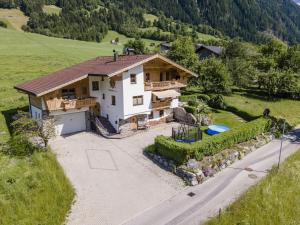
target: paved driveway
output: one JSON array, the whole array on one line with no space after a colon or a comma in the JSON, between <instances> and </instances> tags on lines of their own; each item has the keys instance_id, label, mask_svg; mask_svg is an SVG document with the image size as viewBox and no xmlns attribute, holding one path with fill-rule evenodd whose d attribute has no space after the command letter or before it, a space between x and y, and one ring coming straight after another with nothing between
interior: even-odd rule
<instances>
[{"instance_id":1,"label":"paved driveway","mask_svg":"<svg viewBox=\"0 0 300 225\"><path fill-rule=\"evenodd\" d=\"M71 213L68 219L68 224L73 225L118 225L170 198L184 189L184 183L177 177L161 169L143 155L143 148L152 143L155 137L160 134L167 135L171 135L171 127L177 124L169 124L165 125L160 125L149 130L131 137L119 140L113 140L105 139L92 133L80 133L67 137L59 137L50 143L56 154L58 159L75 188L77 194L76 201L72 208Z\"/></svg>"}]
</instances>

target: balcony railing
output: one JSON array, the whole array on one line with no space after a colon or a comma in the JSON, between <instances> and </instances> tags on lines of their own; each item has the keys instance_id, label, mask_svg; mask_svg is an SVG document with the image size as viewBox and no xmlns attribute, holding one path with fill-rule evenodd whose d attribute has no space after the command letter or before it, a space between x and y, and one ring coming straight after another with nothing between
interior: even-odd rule
<instances>
[{"instance_id":1,"label":"balcony railing","mask_svg":"<svg viewBox=\"0 0 300 225\"><path fill-rule=\"evenodd\" d=\"M181 88L186 87L186 85L182 83L175 81L162 81L160 82L145 82L145 91L159 91L171 89L176 88Z\"/></svg>"},{"instance_id":2,"label":"balcony railing","mask_svg":"<svg viewBox=\"0 0 300 225\"><path fill-rule=\"evenodd\" d=\"M163 101L161 102L152 102L152 109L158 109L169 108L171 105L171 101Z\"/></svg>"},{"instance_id":3,"label":"balcony railing","mask_svg":"<svg viewBox=\"0 0 300 225\"><path fill-rule=\"evenodd\" d=\"M90 97L89 98L81 99L71 99L73 100L57 99L48 100L46 101L47 109L50 111L60 110L79 109L85 107L89 107L97 105L96 104L96 98Z\"/></svg>"}]
</instances>

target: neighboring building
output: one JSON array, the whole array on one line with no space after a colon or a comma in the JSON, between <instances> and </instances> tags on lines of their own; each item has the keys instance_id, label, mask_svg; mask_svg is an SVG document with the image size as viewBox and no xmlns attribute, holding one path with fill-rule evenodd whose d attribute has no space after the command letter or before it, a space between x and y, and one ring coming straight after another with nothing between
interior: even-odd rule
<instances>
[{"instance_id":1,"label":"neighboring building","mask_svg":"<svg viewBox=\"0 0 300 225\"><path fill-rule=\"evenodd\" d=\"M169 42L162 42L160 45L160 50L162 53L166 53L170 51L171 47L171 43Z\"/></svg>"},{"instance_id":2,"label":"neighboring building","mask_svg":"<svg viewBox=\"0 0 300 225\"><path fill-rule=\"evenodd\" d=\"M28 94L31 114L34 119L44 119L49 117L54 117L57 134L61 135L90 129L91 125L96 123L94 122L108 123L118 132L134 129L167 121L168 118L172 117L173 109L178 107L179 89L185 87L189 77L197 75L187 69L158 54L152 55L122 55L118 56L115 52L114 56L99 57L70 67L51 74L16 86L15 88Z\"/></svg>"},{"instance_id":3,"label":"neighboring building","mask_svg":"<svg viewBox=\"0 0 300 225\"><path fill-rule=\"evenodd\" d=\"M218 57L222 55L222 48L218 46L208 46L200 44L197 44L196 47L196 52L199 56L200 59L203 59L208 58L213 56Z\"/></svg>"}]
</instances>

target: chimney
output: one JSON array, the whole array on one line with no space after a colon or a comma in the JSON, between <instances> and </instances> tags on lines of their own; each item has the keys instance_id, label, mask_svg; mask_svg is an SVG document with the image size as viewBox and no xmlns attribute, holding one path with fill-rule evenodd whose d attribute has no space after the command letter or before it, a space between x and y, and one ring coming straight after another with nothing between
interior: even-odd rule
<instances>
[{"instance_id":1,"label":"chimney","mask_svg":"<svg viewBox=\"0 0 300 225\"><path fill-rule=\"evenodd\" d=\"M115 63L118 59L118 52L115 50L113 50L114 58Z\"/></svg>"}]
</instances>

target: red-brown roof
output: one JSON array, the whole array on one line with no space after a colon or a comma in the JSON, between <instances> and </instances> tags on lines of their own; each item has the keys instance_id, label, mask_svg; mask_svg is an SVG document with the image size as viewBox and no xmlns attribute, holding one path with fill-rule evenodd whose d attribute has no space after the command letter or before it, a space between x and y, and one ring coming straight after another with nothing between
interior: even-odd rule
<instances>
[{"instance_id":1,"label":"red-brown roof","mask_svg":"<svg viewBox=\"0 0 300 225\"><path fill-rule=\"evenodd\" d=\"M146 62L158 57L163 58L169 61L168 59L157 54L153 55L120 55L116 61L114 61L114 57L112 56L97 57L97 58L80 63L53 73L46 76L35 79L15 86L16 89L39 96L50 92L57 89L85 78L89 75L104 75L110 77L123 72L142 63Z\"/></svg>"}]
</instances>

